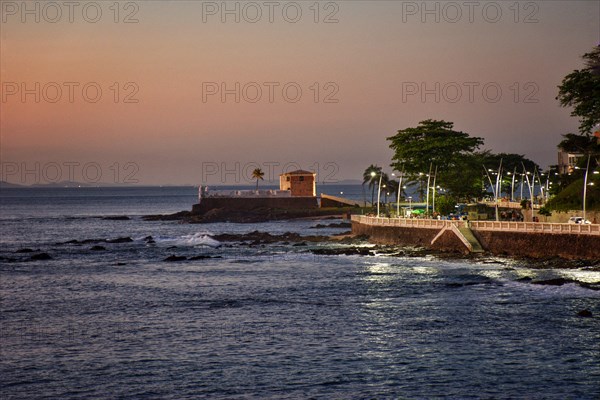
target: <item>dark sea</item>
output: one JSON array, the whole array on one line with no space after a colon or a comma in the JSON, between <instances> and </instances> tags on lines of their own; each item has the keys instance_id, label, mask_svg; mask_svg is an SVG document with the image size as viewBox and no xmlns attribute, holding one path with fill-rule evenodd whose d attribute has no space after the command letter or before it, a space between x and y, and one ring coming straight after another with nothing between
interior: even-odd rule
<instances>
[{"instance_id":1,"label":"dark sea","mask_svg":"<svg viewBox=\"0 0 600 400\"><path fill-rule=\"evenodd\" d=\"M218 233L268 232L330 235L345 232L348 228L314 229L314 225L333 222L304 220L249 224L220 223L199 225L142 220L142 215L190 210L197 197L197 188L189 187L118 188L6 189L0 190L0 399L305 399L600 399L600 272L584 265L574 269L538 269L524 262L501 258L453 259L410 255L400 256L314 255L314 247L342 247L346 245L329 243L246 245L220 243L213 238ZM363 200L362 186L331 186L322 192ZM536 281L562 277L577 281L559 286L531 284ZM171 255L188 257L184 262L165 262ZM585 308L593 313L590 319L576 315ZM127 220L104 219L109 216L129 216ZM190 256L220 257L189 261ZM105 242L128 237L131 241ZM45 252L51 259L36 259Z\"/></svg>"}]
</instances>

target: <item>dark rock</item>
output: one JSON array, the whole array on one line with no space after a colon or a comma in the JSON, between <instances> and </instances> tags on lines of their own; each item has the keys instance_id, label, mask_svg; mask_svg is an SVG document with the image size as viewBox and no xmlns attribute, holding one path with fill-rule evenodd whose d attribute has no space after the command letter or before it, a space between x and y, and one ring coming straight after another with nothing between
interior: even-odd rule
<instances>
[{"instance_id":1,"label":"dark rock","mask_svg":"<svg viewBox=\"0 0 600 400\"><path fill-rule=\"evenodd\" d=\"M50 260L53 258L47 253L40 253L38 254L32 255L30 259L35 261L42 260Z\"/></svg>"},{"instance_id":2,"label":"dark rock","mask_svg":"<svg viewBox=\"0 0 600 400\"><path fill-rule=\"evenodd\" d=\"M92 247L91 246L90 250L95 251L103 251L107 249L103 246L96 245Z\"/></svg>"},{"instance_id":3,"label":"dark rock","mask_svg":"<svg viewBox=\"0 0 600 400\"><path fill-rule=\"evenodd\" d=\"M163 221L186 220L191 220L193 216L192 212L187 211L184 211L173 214L167 215L148 215L143 217L144 220L149 221Z\"/></svg>"},{"instance_id":4,"label":"dark rock","mask_svg":"<svg viewBox=\"0 0 600 400\"><path fill-rule=\"evenodd\" d=\"M59 245L64 245L68 244L79 245L97 243L104 243L108 241L105 239L86 239L81 241L77 240L71 240L64 242L60 242L56 244Z\"/></svg>"},{"instance_id":5,"label":"dark rock","mask_svg":"<svg viewBox=\"0 0 600 400\"><path fill-rule=\"evenodd\" d=\"M577 282L570 279L560 278L555 278L553 279L539 281L535 281L531 282L533 284L542 285L561 286L565 284L571 283L575 283Z\"/></svg>"},{"instance_id":6,"label":"dark rock","mask_svg":"<svg viewBox=\"0 0 600 400\"><path fill-rule=\"evenodd\" d=\"M153 240L149 240L145 242L148 244L153 244L157 243Z\"/></svg>"},{"instance_id":7,"label":"dark rock","mask_svg":"<svg viewBox=\"0 0 600 400\"><path fill-rule=\"evenodd\" d=\"M350 248L325 248L313 249L312 252L313 254L322 255L352 255L371 256L375 254L371 250L367 248L352 247Z\"/></svg>"},{"instance_id":8,"label":"dark rock","mask_svg":"<svg viewBox=\"0 0 600 400\"><path fill-rule=\"evenodd\" d=\"M531 282L532 280L532 278L527 276L525 277L523 277L515 280L518 282Z\"/></svg>"},{"instance_id":9,"label":"dark rock","mask_svg":"<svg viewBox=\"0 0 600 400\"><path fill-rule=\"evenodd\" d=\"M120 238L106 240L107 243L123 243L134 242L132 241L134 240L129 237L118 237Z\"/></svg>"},{"instance_id":10,"label":"dark rock","mask_svg":"<svg viewBox=\"0 0 600 400\"><path fill-rule=\"evenodd\" d=\"M126 263L122 262L118 262L114 265L119 266L123 266L127 265Z\"/></svg>"},{"instance_id":11,"label":"dark rock","mask_svg":"<svg viewBox=\"0 0 600 400\"><path fill-rule=\"evenodd\" d=\"M153 237L149 235L150 236L146 236L143 240L147 242L152 241L154 241Z\"/></svg>"},{"instance_id":12,"label":"dark rock","mask_svg":"<svg viewBox=\"0 0 600 400\"><path fill-rule=\"evenodd\" d=\"M23 248L18 250L17 249L16 253L30 253L34 252L34 250L29 248Z\"/></svg>"},{"instance_id":13,"label":"dark rock","mask_svg":"<svg viewBox=\"0 0 600 400\"><path fill-rule=\"evenodd\" d=\"M586 309L582 310L577 313L577 316L587 318L589 318L593 317L592 312Z\"/></svg>"},{"instance_id":14,"label":"dark rock","mask_svg":"<svg viewBox=\"0 0 600 400\"><path fill-rule=\"evenodd\" d=\"M296 247L307 246L307 243L305 242L298 242L300 243L296 243L292 246Z\"/></svg>"},{"instance_id":15,"label":"dark rock","mask_svg":"<svg viewBox=\"0 0 600 400\"><path fill-rule=\"evenodd\" d=\"M200 260L209 259L219 259L223 257L221 256L217 256L201 255L197 255L199 256L194 256L189 258L190 261Z\"/></svg>"},{"instance_id":16,"label":"dark rock","mask_svg":"<svg viewBox=\"0 0 600 400\"><path fill-rule=\"evenodd\" d=\"M104 220L120 220L118 221L125 220L129 220L131 219L127 216L108 216L101 218Z\"/></svg>"},{"instance_id":17,"label":"dark rock","mask_svg":"<svg viewBox=\"0 0 600 400\"><path fill-rule=\"evenodd\" d=\"M251 223L281 220L286 220L304 218L314 218L325 219L329 216L337 215L332 219L338 219L340 214L344 213L344 209L325 209L315 208L285 209L262 207L247 209L240 209L229 207L216 207L208 210L198 211L192 212L184 211L169 215L150 215L142 217L144 220L153 221L181 221L187 223L235 222L236 223Z\"/></svg>"},{"instance_id":18,"label":"dark rock","mask_svg":"<svg viewBox=\"0 0 600 400\"><path fill-rule=\"evenodd\" d=\"M98 243L107 242L107 240L105 239L86 239L84 240L79 242L79 244L85 244Z\"/></svg>"},{"instance_id":19,"label":"dark rock","mask_svg":"<svg viewBox=\"0 0 600 400\"><path fill-rule=\"evenodd\" d=\"M163 261L168 262L178 262L187 260L188 259L184 256L179 256L171 255L163 260Z\"/></svg>"},{"instance_id":20,"label":"dark rock","mask_svg":"<svg viewBox=\"0 0 600 400\"><path fill-rule=\"evenodd\" d=\"M278 235L273 235L267 232L254 231L244 234L232 234L226 233L213 236L214 239L220 242L247 242L251 245L256 245L269 244L281 242L285 243L298 242L320 242L329 240L328 236L302 236L297 233L292 232L288 232Z\"/></svg>"},{"instance_id":21,"label":"dark rock","mask_svg":"<svg viewBox=\"0 0 600 400\"><path fill-rule=\"evenodd\" d=\"M349 228L351 227L351 223L346 222L342 222L340 223L322 224L318 224L315 226L311 227L311 229L315 229L332 228Z\"/></svg>"}]
</instances>

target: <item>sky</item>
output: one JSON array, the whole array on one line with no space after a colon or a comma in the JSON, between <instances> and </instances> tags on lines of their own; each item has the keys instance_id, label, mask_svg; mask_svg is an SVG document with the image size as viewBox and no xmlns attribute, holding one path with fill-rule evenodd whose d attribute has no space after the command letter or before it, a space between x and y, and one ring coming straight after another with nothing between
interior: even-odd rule
<instances>
[{"instance_id":1,"label":"sky","mask_svg":"<svg viewBox=\"0 0 600 400\"><path fill-rule=\"evenodd\" d=\"M425 119L442 119L454 122L454 128L485 139L485 150L524 154L544 167L556 163L556 146L564 133L577 132L578 120L556 102L557 88L564 76L583 65L581 56L600 43L600 1L338 1L208 2L196 1L78 2L1 1L0 31L0 136L1 180L29 184L73 180L90 183L163 185L198 184L250 184L252 170L258 166L277 182L280 173L299 168L317 171L319 183L361 178L368 164L382 165L389 173L392 154L386 138Z\"/></svg>"}]
</instances>

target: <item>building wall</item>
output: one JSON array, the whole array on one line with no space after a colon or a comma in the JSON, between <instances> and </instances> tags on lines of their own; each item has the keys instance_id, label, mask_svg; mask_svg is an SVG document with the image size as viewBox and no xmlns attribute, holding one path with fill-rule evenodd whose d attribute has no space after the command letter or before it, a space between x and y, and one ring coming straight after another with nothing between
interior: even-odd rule
<instances>
[{"instance_id":1,"label":"building wall","mask_svg":"<svg viewBox=\"0 0 600 400\"><path fill-rule=\"evenodd\" d=\"M577 164L578 160L584 155L580 153L572 153L564 151L559 148L558 157L558 172L561 174L565 174L573 172L574 168Z\"/></svg>"},{"instance_id":2,"label":"building wall","mask_svg":"<svg viewBox=\"0 0 600 400\"><path fill-rule=\"evenodd\" d=\"M310 175L281 175L280 178L280 190L290 190L293 197L294 196L316 196L315 180L314 176ZM288 182L287 178L291 178Z\"/></svg>"}]
</instances>

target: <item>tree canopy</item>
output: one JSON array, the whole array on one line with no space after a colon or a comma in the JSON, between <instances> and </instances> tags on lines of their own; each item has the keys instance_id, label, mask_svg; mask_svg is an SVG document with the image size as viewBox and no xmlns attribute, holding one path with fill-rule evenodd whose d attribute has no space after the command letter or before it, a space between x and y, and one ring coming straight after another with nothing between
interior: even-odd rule
<instances>
[{"instance_id":1,"label":"tree canopy","mask_svg":"<svg viewBox=\"0 0 600 400\"><path fill-rule=\"evenodd\" d=\"M431 165L437 166L438 170L436 181L452 194L461 197L481 194L481 169L480 156L475 152L483 143L483 139L479 137L472 137L467 133L454 130L454 123L445 121L428 119L420 122L418 126L399 130L395 136L387 138L390 142L390 147L394 152L392 167L399 171L403 171L410 175L413 182L421 173L428 174Z\"/></svg>"},{"instance_id":2,"label":"tree canopy","mask_svg":"<svg viewBox=\"0 0 600 400\"><path fill-rule=\"evenodd\" d=\"M392 166L397 170L403 170L410 173L428 172L431 163L443 168L455 165L463 156L471 154L483 144L483 139L478 137L471 137L466 133L453 130L453 123L440 120L430 120L421 121L417 127L399 130L396 135L386 139L391 141L390 148L395 151Z\"/></svg>"},{"instance_id":3,"label":"tree canopy","mask_svg":"<svg viewBox=\"0 0 600 400\"><path fill-rule=\"evenodd\" d=\"M495 154L488 152L482 153L482 162L485 167L497 170L501 161L503 170L509 172L517 171L522 172L524 166L527 171L532 172L535 170L541 171L539 165L533 161L527 158L523 155L511 153L501 153Z\"/></svg>"},{"instance_id":4,"label":"tree canopy","mask_svg":"<svg viewBox=\"0 0 600 400\"><path fill-rule=\"evenodd\" d=\"M563 135L563 140L559 143L559 147L566 151L570 152L579 153L600 154L600 145L595 137L591 137L573 134L572 132L567 134Z\"/></svg>"},{"instance_id":5,"label":"tree canopy","mask_svg":"<svg viewBox=\"0 0 600 400\"><path fill-rule=\"evenodd\" d=\"M582 135L590 135L596 125L600 123L600 45L594 48L591 52L583 55L586 67L582 69L574 71L565 77L559 87L559 92L557 99L562 107L572 106L573 110L571 114L573 116L579 117L580 122L580 126L579 130Z\"/></svg>"}]
</instances>

